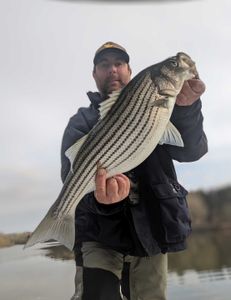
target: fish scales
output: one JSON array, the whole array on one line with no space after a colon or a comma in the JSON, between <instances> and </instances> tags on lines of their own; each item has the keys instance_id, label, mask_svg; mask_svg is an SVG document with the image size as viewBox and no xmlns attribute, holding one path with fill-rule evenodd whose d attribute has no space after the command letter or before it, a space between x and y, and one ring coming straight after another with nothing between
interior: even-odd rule
<instances>
[{"instance_id":1,"label":"fish scales","mask_svg":"<svg viewBox=\"0 0 231 300\"><path fill-rule=\"evenodd\" d=\"M124 97L123 93L119 99L118 100L118 104L116 101L115 105L111 108L111 120L109 120L111 124L116 124L116 121L118 117L118 115L121 115L126 108L127 110L128 105L126 104L129 103L132 98L131 95L128 97L126 102L124 101ZM94 149L97 143L97 141L94 141L93 136L96 135L96 130L95 126L92 131L92 132L89 133L89 136L86 142L86 148L87 148L90 150ZM106 124L108 117L107 119L107 115L98 125L97 123L97 134L99 134L98 140L104 137L105 133L105 122ZM82 157L85 159L88 153L84 152L83 154L85 154L85 157ZM107 128L111 130L111 126ZM82 154L80 148L80 155ZM90 141L90 145L87 144L89 144L89 140ZM136 87L139 88L139 85ZM135 103L132 104L135 105ZM89 146L91 147L89 148L88 146Z\"/></svg>"},{"instance_id":2,"label":"fish scales","mask_svg":"<svg viewBox=\"0 0 231 300\"><path fill-rule=\"evenodd\" d=\"M148 124L149 115L144 119L145 112L147 112L147 106L149 102L147 102L145 107L145 103L139 102L139 97L145 97L146 94L142 95L142 93L149 93L147 99L151 98L151 94L156 94L149 76L146 75L146 80L143 80L143 88L142 85L139 91L138 89L138 94L136 97L137 101L132 103L136 103L137 110L134 109L134 105L132 106L132 110L129 111L130 117L133 113L133 118L128 119L127 123L131 126L130 131L123 128L124 122L122 124L122 131L124 130L127 134L123 139L119 139L116 133L121 131L121 123L118 123L118 126L114 128L116 129L110 134L114 137L112 139L111 135L105 143L105 139L99 140L102 142L97 143L99 149L104 149L104 152L96 151L92 152L96 156L89 156L89 160L85 163L88 167L86 171L90 170L86 175L86 172L82 173L82 180L81 182L78 182L78 175L77 173L74 181L73 179L72 187L78 187L79 194L85 190L83 189L87 186L82 187L81 184L86 181L86 177L83 177L84 175L86 176L91 175L91 180L95 179L94 178L95 170L95 166L99 160L103 166L109 170L114 167L106 160L102 158L107 158L106 153L108 153L108 156L112 156L111 151L114 145L117 145L115 152L123 145L127 148L115 158L113 158L113 162L117 161L119 166L119 158L125 161L127 157L124 159L122 155L129 149L133 149L131 147L135 140L137 139ZM74 197L78 197L77 191L73 189L68 196L68 190L66 197L70 196L69 197L69 201L66 202L65 214L70 209L73 204ZM126 147L126 143L129 139L126 138L133 132L137 132L137 134L131 142ZM106 132L111 132L107 130L107 124L104 124L104 128L106 128ZM139 119L136 117L140 109L140 115ZM141 126L141 131L133 130L140 128ZM133 119L136 120L136 123L133 122ZM116 142L120 142L119 146ZM96 155L100 153L100 157ZM129 157L132 153L128 153ZM82 172L81 169L78 173ZM149 85L147 82L149 79ZM155 117L153 120L155 121Z\"/></svg>"},{"instance_id":3,"label":"fish scales","mask_svg":"<svg viewBox=\"0 0 231 300\"><path fill-rule=\"evenodd\" d=\"M133 105L129 110L129 107L123 111L125 112L120 114L123 116L123 122L110 122L110 118L107 122L107 120L102 120L103 126L103 137L99 139L95 139L96 145L92 148L88 151L95 151L91 153L95 154L93 155L97 155L98 151L102 148L102 146L110 147L114 142L117 138L121 131L127 124L133 113L137 113L137 110L135 105ZM85 165L88 165L88 161L86 161ZM117 119L121 119L118 116ZM105 148L107 152L107 150L109 149ZM89 160L93 158L91 156L91 158Z\"/></svg>"},{"instance_id":4,"label":"fish scales","mask_svg":"<svg viewBox=\"0 0 231 300\"><path fill-rule=\"evenodd\" d=\"M130 152L124 151L124 153L128 156L123 157L122 155L122 160L120 161L118 161L118 157L116 157L115 156L114 161L117 161L117 164L113 166L115 168L120 165L124 162L128 160L140 147L143 143L144 140L149 136L150 136L150 133L152 133L154 124L155 124L155 118L153 118L152 122L149 127L148 125L144 123L138 135L137 134L136 144L135 142L134 144L134 140L131 140L130 144L127 145L127 148L131 148ZM148 116L149 118L152 113L152 111L150 111ZM158 109L156 109L156 113L158 113ZM155 108L151 109L154 110L154 109ZM134 148L131 147L134 146ZM139 142L137 142L138 141L139 139ZM109 169L110 171L110 168Z\"/></svg>"},{"instance_id":5,"label":"fish scales","mask_svg":"<svg viewBox=\"0 0 231 300\"><path fill-rule=\"evenodd\" d=\"M111 155L111 152L114 146L117 145L116 149L119 149L121 145L125 145L126 140L128 135L134 130L137 125L141 123L143 116L146 110L146 107L143 108L143 113L138 120L137 115L139 111L143 105L142 102L136 101L138 102L133 101L131 107L127 113L128 118L127 118L126 122L119 122L115 123L111 123L109 118L106 120L102 120L103 127L105 131L105 135L103 131L104 138L96 139L90 141L89 146L91 145L91 141L95 141L95 146L93 149L92 146L88 152L87 145L84 150L89 154L85 158L80 155L75 163L74 169L77 168L77 172L75 177L70 185L69 190L67 188L65 196L67 197L71 193L76 197L76 190L71 191L72 187L78 187L79 193L81 190L81 185L87 178L83 176L88 176L90 172L93 180L94 176L94 170L96 165L99 160L103 167L108 168L107 160L103 159ZM142 92L148 93L151 88L153 93L153 88L150 81L149 85L145 84L138 92L137 99L140 97ZM82 166L81 165L81 161L84 161L82 168L78 169L78 165ZM81 182L77 182L81 173L82 175ZM71 199L65 204L70 207L70 203ZM129 134L123 136L123 131ZM120 118L116 117L119 119L124 120L124 117ZM133 119L137 122L134 125ZM95 130L100 131L96 126ZM108 114L110 117L113 112ZM121 114L125 114L126 110ZM129 127L130 131L126 131ZM126 108L129 108L128 104ZM113 130L111 133L110 129ZM143 121L146 123L146 120ZM104 149L104 151L101 150Z\"/></svg>"},{"instance_id":6,"label":"fish scales","mask_svg":"<svg viewBox=\"0 0 231 300\"><path fill-rule=\"evenodd\" d=\"M75 169L77 170L77 174L82 172L86 167L89 163L89 162L92 158L92 154L96 153L99 147L99 141L103 139L106 135L105 130L106 127L105 120L101 120L103 121L98 124L98 126L94 128L92 133L89 136L86 142L86 143L85 147L80 149L79 158L74 163L73 167L74 171ZM113 123L112 122L111 125L107 125L108 130L110 130L113 125L114 122L115 125L116 123L113 117ZM96 135L97 137L97 133L99 136L97 140L95 137ZM115 116L112 111L112 117ZM85 163L81 165L81 162ZM127 113L130 114L130 111ZM115 129L118 131L118 128ZM123 106L123 110L125 109Z\"/></svg>"},{"instance_id":7,"label":"fish scales","mask_svg":"<svg viewBox=\"0 0 231 300\"><path fill-rule=\"evenodd\" d=\"M131 111L128 112L128 117L124 118L124 115L122 115L123 121L124 119L126 120L121 123L122 122L116 122L119 124L116 124L118 126L113 125L111 126L111 130L107 130L108 126L110 126L110 124L105 123L105 133L104 138L97 141L97 145L94 151L94 156L89 159L89 161L94 158L99 156L98 155L100 151L101 153L101 157L99 158L107 157L107 154L110 155L112 147L120 142L120 144L123 144L125 137L126 136L122 134L127 130L131 128L135 126L134 125L132 118L133 117L133 113L137 115L138 118L138 110L141 105L140 103L138 107L138 105L135 106L137 107L132 107ZM102 164L105 160L100 161ZM87 165L89 165L87 160L86 166ZM104 149L102 152L102 148Z\"/></svg>"},{"instance_id":8,"label":"fish scales","mask_svg":"<svg viewBox=\"0 0 231 300\"><path fill-rule=\"evenodd\" d=\"M93 170L94 172L94 167L99 160L101 163L102 167L107 168L108 171L115 166L113 166L113 162L118 162L116 166L120 165L121 161L123 162L131 155L135 152L132 147L135 141L142 135L141 143L137 144L135 150L137 150L143 141L142 139L145 139L151 131L152 126L156 122L154 117L151 126L148 126L148 121L150 118L151 111L145 119L144 114L146 107L144 107L143 114L140 115L140 117L134 125L133 123L133 127L129 128L130 130L124 138L120 140L119 138L111 144L107 144L108 148L105 147L105 151L100 153L99 151L100 156L95 155L95 160L93 160L93 164L90 165L87 170L91 168L87 175ZM133 134L133 138L128 139L131 133L132 135L132 131L136 132L136 135ZM94 173L93 171L92 178L94 178L95 171ZM124 158L123 154L127 154L128 155ZM116 152L118 156L113 156ZM112 161L108 160L108 158L112 158ZM118 141L120 141L120 144L115 143ZM118 146L114 149L113 151L114 146ZM84 178L81 183L85 181ZM77 185L81 187L81 184ZM156 110L158 113L158 108ZM147 128L148 132L146 134ZM141 134L144 133L144 136ZM128 145L128 141L130 141Z\"/></svg>"},{"instance_id":9,"label":"fish scales","mask_svg":"<svg viewBox=\"0 0 231 300\"><path fill-rule=\"evenodd\" d=\"M149 131L145 130L146 124L143 124L143 125L139 133L143 133L143 135L137 135L137 137L142 137L138 139L140 140L140 142L135 144L135 148L129 153L125 152L127 155L125 158L124 156L122 160L118 162L118 157L115 157L113 162L117 162L116 166L115 164L114 167L114 168L118 167L120 164L124 162L137 151L143 142L144 139L149 135L152 130L152 126L154 125L155 121L154 117L151 126L148 127ZM132 140L129 145L127 145L128 148L131 147L134 140ZM149 118L152 113L152 111L150 111L148 116ZM156 114L158 111L158 109L156 109ZM110 171L110 168L109 169Z\"/></svg>"},{"instance_id":10,"label":"fish scales","mask_svg":"<svg viewBox=\"0 0 231 300\"><path fill-rule=\"evenodd\" d=\"M85 160L91 151L93 151L97 145L99 140L103 139L106 135L110 134L111 137L113 135L109 132L111 132L113 126L115 128L114 132L120 128L121 123L122 122L118 123L118 120L122 114L125 119L128 116L135 113L134 109L136 105L134 101L130 104L131 101L134 96L138 97L140 92L140 90L142 87L142 80L141 83L139 81L134 87L134 92L132 93L128 93L130 94L128 98L124 101L127 95L121 95L121 96L112 108L109 114L94 128L93 129L88 138L86 142L86 146L84 150L89 149L89 153L84 151L82 153L80 148L80 152L81 159ZM93 137L97 135L98 136L97 140ZM74 169L75 167L75 161L74 163ZM106 128L106 123L108 123ZM81 155L85 155L82 157Z\"/></svg>"},{"instance_id":11,"label":"fish scales","mask_svg":"<svg viewBox=\"0 0 231 300\"><path fill-rule=\"evenodd\" d=\"M119 163L119 159L122 159L124 154L134 142L137 138L137 136L134 136L134 140L126 147L128 140L129 135L136 127L139 128L143 122L140 122L142 119L147 126L147 119L143 119L143 115L143 113L135 124L132 121L128 120L130 124L130 129L129 127L128 133L123 139L120 138L123 133L119 133L120 136L114 135L114 140L110 139L102 145L104 152L95 150L95 156L89 158L89 162L88 166L82 174L82 179L80 183L78 180L80 178L75 177L71 186L73 187L72 191L66 191L67 194L66 197L69 197L69 201L66 201L65 205L66 207L65 212L72 208L74 197L78 196L77 191L73 188L78 186L78 193L81 193L86 187L86 185L82 186L83 183L92 180L92 183L94 183L95 171L95 167L100 160L101 165L110 171L113 167L113 163L117 160ZM115 159L112 155L117 152L119 153ZM137 135L139 136L141 132L138 130ZM122 131L128 129L128 128L122 128ZM112 159L110 162L110 157ZM144 129L144 125L142 129ZM90 178L86 178L90 176ZM145 112L145 110L142 111ZM108 142L111 141L111 143Z\"/></svg>"},{"instance_id":12,"label":"fish scales","mask_svg":"<svg viewBox=\"0 0 231 300\"><path fill-rule=\"evenodd\" d=\"M114 167L113 163L116 161L119 165L121 161L123 158L124 153L128 153L130 155L132 152L132 147L134 143L136 143L137 139L145 130L149 125L148 123L149 115L146 114L146 109L148 105L147 103L146 107L144 103L143 104L143 109L139 111L140 116L135 118L131 120L130 126L126 127L125 130L126 135L122 132L120 132L120 136L118 138L118 145L116 142L115 146L116 146L113 152L114 153L108 152L108 156L113 159L111 161L106 160L105 162L107 170L109 170L113 167ZM117 154L117 156L112 154Z\"/></svg>"},{"instance_id":13,"label":"fish scales","mask_svg":"<svg viewBox=\"0 0 231 300\"><path fill-rule=\"evenodd\" d=\"M113 137L115 139L109 138L108 142L104 142L104 140L103 139L104 145L100 144L99 147L102 149L100 146L104 147L104 151L95 151L96 153L94 158L92 157L91 165L90 163L87 168L88 174L93 170L92 166L94 166L94 169L98 161L100 161L102 167L104 167L108 169L111 164L110 159L113 155L113 153L115 153L120 150L118 158L124 153L120 151L123 147L126 147L126 143L128 143L127 136L123 136L123 140L122 137L120 140L121 134L118 129L118 131L119 135L115 134ZM130 125L130 128L126 128L124 129L128 129L133 132L135 126L138 125L129 121ZM82 182L86 181L83 178ZM112 142L110 144L109 141L110 141ZM141 118L143 117L141 114ZM123 132L123 127L122 130ZM130 133L129 131L127 132ZM114 162L114 157L113 160Z\"/></svg>"},{"instance_id":14,"label":"fish scales","mask_svg":"<svg viewBox=\"0 0 231 300\"><path fill-rule=\"evenodd\" d=\"M74 247L75 233L75 227L74 223L75 211L75 207L84 195L95 189L95 184L94 180L98 164L102 167L106 168L109 176L128 171L142 162L154 149L158 143L169 143L178 146L183 146L183 142L178 131L169 121L175 102L177 94L179 93L184 81L194 77L198 75L194 63L188 55L183 53L178 53L177 55L166 60L161 63L152 66L139 73L121 92L117 99L112 98L106 101L102 104L101 117L98 122L89 133L87 137L76 143L68 154L72 164L72 168L57 199L50 209L45 217L33 233L25 247L31 246L36 243L54 239L60 242L70 249Z\"/></svg>"},{"instance_id":15,"label":"fish scales","mask_svg":"<svg viewBox=\"0 0 231 300\"><path fill-rule=\"evenodd\" d=\"M77 180L72 180L72 181L69 185L69 189L65 189L62 191L66 194L62 195L63 198L64 203L65 201L68 196L69 200L65 202L67 203L64 205L70 207L70 203L72 200L72 198L78 196L76 193L75 187L78 186L79 192L81 192L81 188L80 187L82 182L77 183L78 178L80 174L84 171L88 170L87 166L92 166L91 162L93 161L94 157L92 157L93 154L97 154L97 150L103 146L107 146L104 144L105 145L100 144L98 140L94 139L95 135L95 132L94 134L90 136L92 142L96 141L96 145L88 151L87 146L85 147L84 151L88 153L89 157L83 152L81 153L85 154L85 158L79 155L77 163L81 166L81 162L85 162L85 164L82 164L82 168L79 169L75 164L74 169L77 169L76 177L74 178ZM102 139L100 136L100 141L105 141L105 139L107 135L101 129L96 127L95 130L99 129L98 130L99 132L103 132L102 137ZM136 113L135 109L134 111L135 102L132 103L134 104L128 113L126 114L132 116L131 112L132 113ZM62 203L60 203L56 210L55 214L57 215L62 206ZM121 124L118 124L118 125L115 129L113 133L118 132L121 127ZM104 125L100 127L106 128L107 126L106 121L102 119L102 125ZM86 178L82 176L82 180L83 182ZM109 150L106 147L104 152ZM94 177L93 173L92 175L92 179ZM91 143L89 143L89 146L91 146ZM103 140L103 136L105 136L104 138ZM110 149L111 145L109 145ZM72 193L73 197L71 195ZM85 171L84 174L86 173Z\"/></svg>"}]
</instances>

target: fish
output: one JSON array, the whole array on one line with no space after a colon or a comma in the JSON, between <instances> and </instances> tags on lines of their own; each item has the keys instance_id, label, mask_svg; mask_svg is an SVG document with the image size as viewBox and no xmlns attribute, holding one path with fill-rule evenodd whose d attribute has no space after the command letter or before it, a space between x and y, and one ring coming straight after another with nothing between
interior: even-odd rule
<instances>
[{"instance_id":1,"label":"fish","mask_svg":"<svg viewBox=\"0 0 231 300\"><path fill-rule=\"evenodd\" d=\"M107 170L107 177L111 177L117 174L125 173L133 169L143 162L153 151L157 145L168 144L183 147L184 143L180 134L176 127L169 121L178 95L185 81L198 76L195 63L186 53L180 52L173 56L146 68L137 74L121 91L113 92L108 99L100 104L98 121L88 134L84 136L71 146L65 153L70 161L71 168L56 201L52 205L43 219L34 231L26 244L25 248L30 247L38 243L54 240L72 250L75 243L75 209L82 198L87 194L95 190L95 176L99 167Z\"/></svg>"}]
</instances>

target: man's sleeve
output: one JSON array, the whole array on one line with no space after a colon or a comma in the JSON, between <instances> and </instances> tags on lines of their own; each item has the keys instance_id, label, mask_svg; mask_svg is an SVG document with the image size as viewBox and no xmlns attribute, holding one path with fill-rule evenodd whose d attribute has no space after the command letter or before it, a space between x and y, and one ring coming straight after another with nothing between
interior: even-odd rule
<instances>
[{"instance_id":1,"label":"man's sleeve","mask_svg":"<svg viewBox=\"0 0 231 300\"><path fill-rule=\"evenodd\" d=\"M189 106L181 106L175 105L171 118L171 122L173 123L180 133L184 142L184 147L180 147L169 145L163 145L167 150L173 159L182 162L190 162L195 161L201 158L208 150L207 139L203 129L203 116L201 110L202 105L200 99Z\"/></svg>"},{"instance_id":2,"label":"man's sleeve","mask_svg":"<svg viewBox=\"0 0 231 300\"><path fill-rule=\"evenodd\" d=\"M67 176L70 169L70 163L68 159L65 155L65 151L83 136L87 134L92 128L94 126L98 119L98 113L96 109L93 109L95 108L91 106L87 108L80 108L76 114L72 117L71 117L63 135L61 150L61 177L63 182L64 182Z\"/></svg>"}]
</instances>

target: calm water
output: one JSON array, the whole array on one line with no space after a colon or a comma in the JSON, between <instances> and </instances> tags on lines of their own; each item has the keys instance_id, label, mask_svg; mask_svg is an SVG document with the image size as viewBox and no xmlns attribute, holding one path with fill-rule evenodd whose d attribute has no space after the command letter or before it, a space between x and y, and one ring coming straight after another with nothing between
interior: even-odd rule
<instances>
[{"instance_id":1,"label":"calm water","mask_svg":"<svg viewBox=\"0 0 231 300\"><path fill-rule=\"evenodd\" d=\"M169 267L168 300L200 300L204 299L215 300L231 300L231 232L228 231L224 232L219 232L195 234L191 237L188 244L189 249L183 252L169 255ZM66 300L70 299L74 288L73 280L75 271L75 265L70 253L61 247L23 250L21 245L0 249L0 299L3 300Z\"/></svg>"}]
</instances>

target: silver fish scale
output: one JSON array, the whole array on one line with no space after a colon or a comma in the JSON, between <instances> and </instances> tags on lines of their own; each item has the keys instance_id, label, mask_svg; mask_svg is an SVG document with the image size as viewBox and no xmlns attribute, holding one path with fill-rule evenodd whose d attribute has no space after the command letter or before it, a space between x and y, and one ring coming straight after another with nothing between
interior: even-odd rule
<instances>
[{"instance_id":1,"label":"silver fish scale","mask_svg":"<svg viewBox=\"0 0 231 300\"><path fill-rule=\"evenodd\" d=\"M84 161L80 154L78 158L80 168L76 172L68 186L56 211L56 214L62 210L62 214L66 214L71 208L75 199L79 197L85 190L89 182L94 183L94 178L97 165L99 161L101 165L109 170L114 169L113 162L119 165L121 160L124 161L124 155L129 156L132 154L133 146L135 147L140 136L144 135L147 130L149 124L148 119L150 118L147 113L148 109L147 107L152 96L156 94L153 83L150 78L149 74L146 74L145 79L141 80L142 84L139 85L135 93L131 93L133 101L130 101L130 105L127 104L123 112L119 117L120 122L116 122L110 118L111 114L109 112L107 120L101 120L103 124L103 138L96 141L96 147L88 151L87 147L83 147L81 148L88 152L88 155ZM96 125L95 130L99 130ZM107 129L111 126L111 130ZM79 179L81 174L81 182Z\"/></svg>"},{"instance_id":2,"label":"silver fish scale","mask_svg":"<svg viewBox=\"0 0 231 300\"><path fill-rule=\"evenodd\" d=\"M151 110L150 108L145 115L145 117L143 121L134 133L134 137L130 139L132 140L131 141L129 145L127 145L130 149L129 153L128 151L123 152L127 156L123 155L122 160L114 160L117 161L117 165L113 165L113 169L125 162L130 160L131 165L133 164L132 161L133 157L136 157L142 153L142 148L144 149L145 146L150 143L154 146L155 146L152 140L155 135L156 128L159 126L163 127L163 122L168 121L167 115L166 113L166 118L164 118L164 114L162 114L163 118L161 118L161 123L159 118L157 118L158 114L158 112L160 108L158 107L153 106Z\"/></svg>"},{"instance_id":3,"label":"silver fish scale","mask_svg":"<svg viewBox=\"0 0 231 300\"><path fill-rule=\"evenodd\" d=\"M146 76L145 84L143 85L137 90L138 96L134 95L136 106L129 111L130 115L125 122L114 125L113 129L115 128L114 135L107 131L104 139L100 140L97 146L94 150L95 155L90 155L85 165L84 172L77 171L75 178L73 181L73 189L66 190L68 199L65 199L65 207L61 204L60 210L62 207L62 212L66 214L69 209L71 209L75 199L85 192L89 181L94 185L94 179L97 162L100 161L101 165L109 171L112 170L124 162L136 152L140 152L139 148L147 137L155 123L156 119L155 117L156 113L155 112L153 118L153 111L158 111L158 108L148 109L148 105L150 104L150 99L155 100L153 99L156 95L156 91L152 81L150 80L149 76ZM82 179L80 183L77 177L77 173L81 174ZM124 172L129 170L120 170ZM119 119L123 121L123 117Z\"/></svg>"},{"instance_id":4,"label":"silver fish scale","mask_svg":"<svg viewBox=\"0 0 231 300\"><path fill-rule=\"evenodd\" d=\"M85 149L81 148L78 154L77 160L74 164L74 169L79 169L80 165L82 164L81 161L87 159L90 153L95 150L95 148L100 140L105 138L105 136L109 131L112 137L111 130L113 128L117 130L116 125L117 127L121 126L121 122L119 124L118 120L121 121L121 116L122 114L125 121L134 111L135 107L137 103L133 101L134 95L138 99L140 91L142 91L141 87L145 88L145 84L142 77L141 77L139 81L135 82L132 93L127 94L123 94L123 92L116 102L113 106L110 112L106 115L104 119L101 120L89 134L87 140L84 144L84 148ZM97 139L94 138L97 137Z\"/></svg>"},{"instance_id":5,"label":"silver fish scale","mask_svg":"<svg viewBox=\"0 0 231 300\"><path fill-rule=\"evenodd\" d=\"M124 113L120 117L120 122L118 122L111 127L111 131L105 130L105 138L96 146L95 152L101 153L101 157L100 162L103 167L107 168L110 163L107 158L112 155L113 150L117 149L118 151L121 147L126 146L127 140L132 133L139 125L141 121L141 117L145 112L145 103L139 100L140 98L149 97L151 96L150 89L151 91L151 85L146 85L145 89L142 90L142 93L139 93L139 96L134 95L135 101L135 105L131 107L128 106ZM103 148L103 153L102 151Z\"/></svg>"},{"instance_id":6,"label":"silver fish scale","mask_svg":"<svg viewBox=\"0 0 231 300\"><path fill-rule=\"evenodd\" d=\"M149 119L148 102L140 101L141 104L135 113L128 118L121 128L119 128L118 134L114 135L117 139L111 147L110 151L105 153L105 159L102 160L102 164L107 170L111 170L114 166L114 161L119 165L123 157L122 155L127 152L130 156L133 152L133 148L136 144L139 137L148 130L149 126ZM154 91L152 85L146 93L141 93L140 96L141 99L146 97L151 99Z\"/></svg>"},{"instance_id":7,"label":"silver fish scale","mask_svg":"<svg viewBox=\"0 0 231 300\"><path fill-rule=\"evenodd\" d=\"M109 132L115 123L116 125L116 119L118 119L117 115L113 113L113 108L110 114L111 118L109 119L105 118L99 122L97 124L89 134L87 139L84 144L79 151L78 156L75 161L73 165L73 169L76 170L76 177L80 175L83 170L88 166L92 159L92 154L96 153L95 149L99 143L100 140L105 139L106 134L105 129L107 127ZM66 182L65 183L62 192L59 198L64 197L65 200L69 192L74 190L75 184L72 177ZM128 95L120 95L123 97L119 97L118 102L121 102L120 106L118 106L118 110L121 110L120 114L125 111L127 107L131 97L126 97ZM135 82L134 89L139 87L139 82ZM135 105L134 101L131 109L133 109ZM70 185L68 189L66 189L66 185ZM59 208L63 205L60 203ZM126 98L127 101L123 101ZM67 204L70 202L68 200ZM110 124L107 123L110 122ZM65 195L62 194L65 193ZM142 85L142 80L141 83Z\"/></svg>"}]
</instances>

